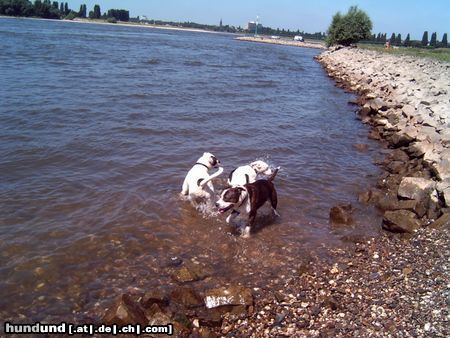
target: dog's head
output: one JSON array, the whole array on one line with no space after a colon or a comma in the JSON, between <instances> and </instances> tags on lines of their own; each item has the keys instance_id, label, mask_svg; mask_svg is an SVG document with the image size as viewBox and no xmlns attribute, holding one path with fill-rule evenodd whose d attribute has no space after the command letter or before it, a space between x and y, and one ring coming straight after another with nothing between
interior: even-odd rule
<instances>
[{"instance_id":1,"label":"dog's head","mask_svg":"<svg viewBox=\"0 0 450 338\"><path fill-rule=\"evenodd\" d=\"M198 160L197 162L205 165L209 168L217 168L220 163L220 162L217 158L217 157L212 154L208 152L205 152Z\"/></svg>"},{"instance_id":2,"label":"dog's head","mask_svg":"<svg viewBox=\"0 0 450 338\"><path fill-rule=\"evenodd\" d=\"M231 187L233 188L228 188L224 190L221 194L220 199L216 202L216 206L218 209L219 213L224 213L242 202L245 198L247 193L245 188L239 187Z\"/></svg>"},{"instance_id":3,"label":"dog's head","mask_svg":"<svg viewBox=\"0 0 450 338\"><path fill-rule=\"evenodd\" d=\"M266 175L268 176L272 174L272 171L268 164L266 162L259 160L250 163L250 165L254 171L258 174Z\"/></svg>"}]
</instances>

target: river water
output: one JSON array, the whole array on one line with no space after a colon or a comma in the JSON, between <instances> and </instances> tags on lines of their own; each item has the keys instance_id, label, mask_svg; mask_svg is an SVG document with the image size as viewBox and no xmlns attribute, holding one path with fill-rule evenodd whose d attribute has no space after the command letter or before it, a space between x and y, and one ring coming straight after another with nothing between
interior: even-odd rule
<instances>
[{"instance_id":1,"label":"river water","mask_svg":"<svg viewBox=\"0 0 450 338\"><path fill-rule=\"evenodd\" d=\"M349 235L372 235L377 233L380 219L376 212L357 203L357 193L374 184L378 171L372 160L378 155L377 144L367 140L367 129L354 116L354 107L347 103L353 96L337 88L313 58L318 50L235 41L230 35L34 20L0 18L0 317L4 320L81 320L90 314L99 315L112 298L123 292L141 292L153 287L172 288L173 261L192 261L208 268L209 277L195 287L202 288L238 282L252 286L265 286L270 281L297 272L296 268L314 259L327 259L327 249L344 247ZM213 152L225 167L224 178L236 166L261 158L282 169L274 181L278 191L280 219L258 217L258 230L248 240L236 236L221 216L203 216L178 196L184 176L204 151ZM332 228L328 221L329 209L337 203L352 203L356 210L354 227ZM359 152L353 147L354 143L370 143L369 152ZM223 179L215 182L217 190L223 188Z\"/></svg>"}]
</instances>

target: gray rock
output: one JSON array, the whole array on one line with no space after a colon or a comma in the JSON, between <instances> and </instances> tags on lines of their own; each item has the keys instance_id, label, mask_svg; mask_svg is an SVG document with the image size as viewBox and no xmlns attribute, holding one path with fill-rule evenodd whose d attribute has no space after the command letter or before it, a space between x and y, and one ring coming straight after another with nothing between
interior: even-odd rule
<instances>
[{"instance_id":1,"label":"gray rock","mask_svg":"<svg viewBox=\"0 0 450 338\"><path fill-rule=\"evenodd\" d=\"M436 187L436 182L424 178L408 177L404 177L401 181L398 191L398 196L404 198L410 199L419 200L425 196L430 194L430 192Z\"/></svg>"},{"instance_id":2,"label":"gray rock","mask_svg":"<svg viewBox=\"0 0 450 338\"><path fill-rule=\"evenodd\" d=\"M383 229L391 232L400 233L412 233L421 226L420 225L419 221L414 213L406 210L399 210L395 211L386 211L383 217L382 225Z\"/></svg>"}]
</instances>

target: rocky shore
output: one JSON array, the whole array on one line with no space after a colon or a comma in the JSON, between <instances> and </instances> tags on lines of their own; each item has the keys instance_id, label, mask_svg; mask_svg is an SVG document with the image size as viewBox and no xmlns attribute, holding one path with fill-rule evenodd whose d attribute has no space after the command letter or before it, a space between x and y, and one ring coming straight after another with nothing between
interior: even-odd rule
<instances>
[{"instance_id":1,"label":"rocky shore","mask_svg":"<svg viewBox=\"0 0 450 338\"><path fill-rule=\"evenodd\" d=\"M287 265L285 274L267 282L267 287L251 288L241 285L227 285L205 290L196 287L208 274L201 265L175 260L170 263L171 274L178 286L170 290L150 290L145 294L123 294L105 313L102 322L123 324L129 322L160 324L173 323L177 337L428 337L450 337L449 310L450 209L450 65L429 60L394 56L352 48L337 48L321 53L317 58L338 85L357 94L357 117L371 126L369 137L380 141L387 150L387 157L378 163L385 171L374 188L359 195L361 203L373 204L385 214L381 225L386 231L378 238L354 238L349 250L337 249L329 253L334 258L326 262L312 260L300 267L293 262L279 262ZM351 222L351 206L338 206L329 212L332 220L344 223Z\"/></svg>"},{"instance_id":2,"label":"rocky shore","mask_svg":"<svg viewBox=\"0 0 450 338\"><path fill-rule=\"evenodd\" d=\"M323 42L310 42L312 41L303 42L291 40L281 39L276 39L265 36L256 36L258 37L250 36L243 37L237 37L236 40L242 41L262 43L276 44L281 45L300 47L307 48L325 49L325 46Z\"/></svg>"},{"instance_id":3,"label":"rocky shore","mask_svg":"<svg viewBox=\"0 0 450 338\"><path fill-rule=\"evenodd\" d=\"M441 62L404 56L395 56L372 51L353 48L335 48L321 54L317 59L339 86L357 94L360 107L357 115L362 121L373 126L369 138L380 140L386 148L392 149L391 153L379 164L385 169L385 173L379 180L376 188L360 196L361 202L372 203L384 211L383 228L389 231L411 233L421 226L427 226L438 220L441 224L450 221L450 126L450 64Z\"/></svg>"}]
</instances>

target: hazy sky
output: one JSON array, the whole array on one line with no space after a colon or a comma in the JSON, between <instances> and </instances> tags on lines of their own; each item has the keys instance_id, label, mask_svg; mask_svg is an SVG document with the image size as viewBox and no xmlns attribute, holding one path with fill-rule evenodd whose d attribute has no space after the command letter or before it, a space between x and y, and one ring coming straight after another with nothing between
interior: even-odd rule
<instances>
[{"instance_id":1,"label":"hazy sky","mask_svg":"<svg viewBox=\"0 0 450 338\"><path fill-rule=\"evenodd\" d=\"M150 19L158 19L170 21L191 21L209 24L218 24L221 18L224 24L243 26L250 20L255 20L258 14L261 23L265 26L295 30L299 29L308 32L326 31L333 15L337 11L346 12L351 5L357 5L368 13L373 23L373 33L384 32L390 36L392 32L401 33L403 38L410 32L412 39L421 39L424 31L437 32L439 40L445 32L450 33L450 0L343 0L335 1L315 0L311 1L293 0L232 0L222 1L200 0L131 0L127 1L111 0L67 0L70 8L78 10L81 3L86 3L89 12L95 4L99 4L103 12L110 8L129 9L131 16L145 15Z\"/></svg>"}]
</instances>

